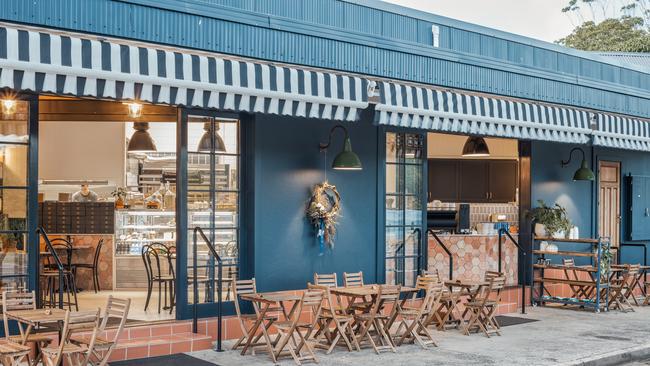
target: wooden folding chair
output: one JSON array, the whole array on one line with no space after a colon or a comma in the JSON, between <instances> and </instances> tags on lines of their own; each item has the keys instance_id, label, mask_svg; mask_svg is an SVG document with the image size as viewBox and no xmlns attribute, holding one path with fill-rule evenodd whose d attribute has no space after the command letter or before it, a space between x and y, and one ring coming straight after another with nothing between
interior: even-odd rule
<instances>
[{"instance_id":1,"label":"wooden folding chair","mask_svg":"<svg viewBox=\"0 0 650 366\"><path fill-rule=\"evenodd\" d=\"M638 280L642 273L640 264L630 264L626 267L629 277L625 284L625 286L622 292L625 297L628 301L628 303L631 298L635 306L641 306L635 295L634 290L637 285Z\"/></svg>"},{"instance_id":2,"label":"wooden folding chair","mask_svg":"<svg viewBox=\"0 0 650 366\"><path fill-rule=\"evenodd\" d=\"M418 281L421 286L426 284L425 295L418 308L408 307L399 308L399 324L396 333L398 338L397 345L401 346L404 341L411 340L418 343L421 347L426 349L430 345L437 346L432 334L427 327L427 322L437 308L441 298L444 286L437 281L423 282Z\"/></svg>"},{"instance_id":3,"label":"wooden folding chair","mask_svg":"<svg viewBox=\"0 0 650 366\"><path fill-rule=\"evenodd\" d=\"M17 366L22 363L23 359L27 361L28 365L30 365L28 358L31 348L28 346L17 343L10 341L0 344L0 363L4 366Z\"/></svg>"},{"instance_id":4,"label":"wooden folding chair","mask_svg":"<svg viewBox=\"0 0 650 366\"><path fill-rule=\"evenodd\" d=\"M89 364L99 330L100 312L99 308L93 312L88 311L80 312L74 312L66 311L63 329L58 346L50 346L42 349L43 359L44 366L59 366L64 358L66 366L85 366ZM87 332L93 330L88 346L71 343L70 339L73 333Z\"/></svg>"},{"instance_id":5,"label":"wooden folding chair","mask_svg":"<svg viewBox=\"0 0 650 366\"><path fill-rule=\"evenodd\" d=\"M366 338L374 350L378 354L383 350L389 350L396 353L395 346L391 337L386 328L388 320L392 318L392 313L396 311L399 304L400 286L393 286L383 285L378 287L377 294L371 307L369 312L356 314L354 316L356 324L356 335L357 342L361 345ZM382 310L384 306L392 306L391 314L382 314ZM380 346L376 343L372 336L373 331L376 335Z\"/></svg>"},{"instance_id":6,"label":"wooden folding chair","mask_svg":"<svg viewBox=\"0 0 650 366\"><path fill-rule=\"evenodd\" d=\"M95 338L95 343L93 347L90 347L91 337L87 336L80 336L74 335L70 337L70 342L74 344L84 346L91 349L91 356L89 360L93 366L107 366L111 354L118 344L118 340L126 324L131 303L131 299L124 299L116 298L111 295L109 295L99 328L99 333L104 333L108 326L110 318L118 318L119 320L117 331L110 339L98 335Z\"/></svg>"},{"instance_id":7,"label":"wooden folding chair","mask_svg":"<svg viewBox=\"0 0 650 366\"><path fill-rule=\"evenodd\" d=\"M364 287L363 273L362 271L353 273L344 272L344 287ZM359 302L354 298L348 308L354 311L366 311L372 304L372 299L367 297L365 298L361 298Z\"/></svg>"},{"instance_id":8,"label":"wooden folding chair","mask_svg":"<svg viewBox=\"0 0 650 366\"><path fill-rule=\"evenodd\" d=\"M363 276L363 272L361 271L359 272L352 273L344 272L344 286L347 287L360 287L364 286Z\"/></svg>"},{"instance_id":9,"label":"wooden folding chair","mask_svg":"<svg viewBox=\"0 0 650 366\"><path fill-rule=\"evenodd\" d=\"M489 282L489 286L480 289L481 293L477 295L474 301L469 302L465 305L470 315L470 318L463 330L464 335L469 335L472 329L477 329L483 331L486 336L490 338L490 334L496 334L500 336L499 327L494 319L500 300L502 290L505 286L505 277L492 277Z\"/></svg>"},{"instance_id":10,"label":"wooden folding chair","mask_svg":"<svg viewBox=\"0 0 650 366\"><path fill-rule=\"evenodd\" d=\"M335 288L338 287L337 277L336 273L326 274L322 274L314 273L314 284L327 286Z\"/></svg>"},{"instance_id":11,"label":"wooden folding chair","mask_svg":"<svg viewBox=\"0 0 650 366\"><path fill-rule=\"evenodd\" d=\"M573 284L568 284L572 292L571 298L579 299L584 298L589 298L590 296L591 289L584 286L577 285ZM563 271L567 280L574 281L580 281L579 275L577 270L565 268ZM577 267L573 258L563 258L563 266L568 267Z\"/></svg>"},{"instance_id":12,"label":"wooden folding chair","mask_svg":"<svg viewBox=\"0 0 650 366\"><path fill-rule=\"evenodd\" d=\"M248 280L236 280L232 287L235 310L240 328L242 332L242 336L236 341L232 348L234 350L245 345L248 341L248 335L257 320L257 314L243 314L240 307L241 300L240 295L253 294L257 293L255 278ZM272 315L266 315L260 326L268 329L279 317ZM255 352L255 347L266 346L266 343L259 341L263 334L260 332L255 335L252 345L253 353Z\"/></svg>"},{"instance_id":13,"label":"wooden folding chair","mask_svg":"<svg viewBox=\"0 0 650 366\"><path fill-rule=\"evenodd\" d=\"M323 292L319 290L308 290L303 293L293 312L289 314L290 320L274 322L273 325L278 332L273 350L275 358L278 359L288 352L291 356L297 365L302 365L302 362L307 361L319 363L311 346L306 340L306 336L302 334L301 329L306 330L309 334L314 323L310 322L301 322L300 318L302 311L305 307L320 308L323 300ZM306 354L303 353L303 349L306 349Z\"/></svg>"},{"instance_id":14,"label":"wooden folding chair","mask_svg":"<svg viewBox=\"0 0 650 366\"><path fill-rule=\"evenodd\" d=\"M37 348L36 357L33 363L32 363L28 354L27 358L28 364L38 364L41 360L42 356L40 350L49 345L52 341L51 335L55 334L49 329L40 330L38 329L25 328L21 322L17 322L20 335L14 336L9 336L9 320L7 316L7 311L32 310L36 309L36 299L34 291L29 292L5 291L2 294L2 305L5 335L9 341L22 345L33 344Z\"/></svg>"},{"instance_id":15,"label":"wooden folding chair","mask_svg":"<svg viewBox=\"0 0 650 366\"><path fill-rule=\"evenodd\" d=\"M622 312L633 312L635 311L632 305L629 301L629 297L632 296L632 292L640 267L639 265L628 265L620 277L611 279L609 285L610 293L610 297L608 301L608 309L617 309Z\"/></svg>"},{"instance_id":16,"label":"wooden folding chair","mask_svg":"<svg viewBox=\"0 0 650 366\"><path fill-rule=\"evenodd\" d=\"M334 298L332 295L328 286L314 285L310 283L307 287L311 290L319 290L323 291L324 297L324 301L319 318L316 324L318 328L316 333L312 333L315 340L316 340L315 347L326 349L326 353L329 355L340 341L344 342L350 352L353 350L353 343L357 350L361 350L354 335L354 331L352 325L354 318L341 309L341 305L334 302ZM318 338L322 334L328 342L325 344L318 342ZM332 324L334 324L333 332L330 328Z\"/></svg>"}]
</instances>

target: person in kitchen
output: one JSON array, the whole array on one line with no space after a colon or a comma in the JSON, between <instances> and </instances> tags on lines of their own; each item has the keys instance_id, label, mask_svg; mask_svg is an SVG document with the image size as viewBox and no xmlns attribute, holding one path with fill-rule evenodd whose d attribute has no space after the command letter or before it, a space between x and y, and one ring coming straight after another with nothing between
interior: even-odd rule
<instances>
[{"instance_id":1,"label":"person in kitchen","mask_svg":"<svg viewBox=\"0 0 650 366\"><path fill-rule=\"evenodd\" d=\"M89 188L88 184L81 184L81 189L72 195L72 201L75 202L94 202L98 200L98 197L96 193L89 189Z\"/></svg>"}]
</instances>

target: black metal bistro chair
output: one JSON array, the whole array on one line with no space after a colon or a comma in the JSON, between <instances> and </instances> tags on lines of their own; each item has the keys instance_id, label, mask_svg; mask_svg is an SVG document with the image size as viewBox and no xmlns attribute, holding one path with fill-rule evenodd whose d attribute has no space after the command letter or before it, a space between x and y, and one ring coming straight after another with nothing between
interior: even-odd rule
<instances>
[{"instance_id":1,"label":"black metal bistro chair","mask_svg":"<svg viewBox=\"0 0 650 366\"><path fill-rule=\"evenodd\" d=\"M77 296L77 292L74 275L69 264L64 264L59 256L57 252L57 248L64 248L66 252L71 251L71 245L66 239L58 239L50 240L45 232L41 231L45 240L46 247L49 253L49 258L56 269L50 269L46 268L41 272L40 277L44 283L44 288L49 298L47 304L51 307L55 307L59 304L67 305L69 310L72 310L73 303L76 311L79 311ZM66 293L67 301L61 299ZM57 293L59 296L59 301L57 301ZM52 243L56 240L56 244Z\"/></svg>"},{"instance_id":2,"label":"black metal bistro chair","mask_svg":"<svg viewBox=\"0 0 650 366\"><path fill-rule=\"evenodd\" d=\"M175 273L173 268L172 251L169 247L161 243L153 243L142 246L142 257L144 264L147 277L147 296L144 309L146 311L148 307L154 285L158 284L158 313L161 313L161 299L164 295L164 308L169 310L171 315L173 310L175 298L174 288L175 278ZM161 265L166 262L169 269L165 272ZM169 308L166 303L169 298Z\"/></svg>"},{"instance_id":3,"label":"black metal bistro chair","mask_svg":"<svg viewBox=\"0 0 650 366\"><path fill-rule=\"evenodd\" d=\"M92 275L94 292L96 293L101 290L99 280L99 275L98 271L99 269L99 265L100 253L104 243L104 239L100 239L96 246L92 263L74 263L71 265L76 278L77 273L79 269L88 269L92 271Z\"/></svg>"}]
</instances>

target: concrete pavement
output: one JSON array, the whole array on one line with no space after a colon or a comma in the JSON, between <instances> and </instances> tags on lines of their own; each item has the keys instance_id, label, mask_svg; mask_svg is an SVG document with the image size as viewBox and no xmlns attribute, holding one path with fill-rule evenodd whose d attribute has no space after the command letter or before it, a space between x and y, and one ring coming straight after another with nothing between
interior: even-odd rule
<instances>
[{"instance_id":1,"label":"concrete pavement","mask_svg":"<svg viewBox=\"0 0 650 366\"><path fill-rule=\"evenodd\" d=\"M357 365L390 366L407 365L412 366L429 365L613 365L628 361L650 358L650 307L637 307L635 313L621 313L617 311L596 314L591 312L548 308L529 308L529 313L522 316L541 320L537 322L504 327L502 332L503 336L488 338L480 334L465 337L458 331L434 332L440 347L433 349L425 350L413 345L399 347L397 353L383 353L377 356L371 349L365 348L360 352L348 352L341 347L328 356L322 351L316 351L321 366ZM228 351L221 353L211 351L191 352L192 356L224 366L237 365L271 365L271 359L265 354L241 356L238 352ZM280 365L295 365L290 358L281 360ZM515 317L522 314L510 314Z\"/></svg>"}]
</instances>

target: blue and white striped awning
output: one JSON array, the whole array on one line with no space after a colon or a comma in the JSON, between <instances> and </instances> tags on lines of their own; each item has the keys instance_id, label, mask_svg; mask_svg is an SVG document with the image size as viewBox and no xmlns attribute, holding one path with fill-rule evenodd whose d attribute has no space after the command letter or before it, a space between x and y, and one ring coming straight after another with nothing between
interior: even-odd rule
<instances>
[{"instance_id":1,"label":"blue and white striped awning","mask_svg":"<svg viewBox=\"0 0 650 366\"><path fill-rule=\"evenodd\" d=\"M633 150L650 151L650 121L617 115L599 113L597 116L597 129L593 131L593 141L594 145Z\"/></svg>"},{"instance_id":2,"label":"blue and white striped awning","mask_svg":"<svg viewBox=\"0 0 650 366\"><path fill-rule=\"evenodd\" d=\"M136 100L154 103L284 115L352 121L357 119L360 111L368 106L367 87L368 81L362 78L321 71L274 65L268 63L229 59L220 55L165 48L161 46L103 39L86 35L58 34L43 30L25 29L0 24L0 88L83 97L93 97L120 100Z\"/></svg>"},{"instance_id":3,"label":"blue and white striped awning","mask_svg":"<svg viewBox=\"0 0 650 366\"><path fill-rule=\"evenodd\" d=\"M559 106L526 102L453 91L405 85L389 82L382 82L380 89L381 101L375 108L377 122L382 125L388 125L453 133L536 140L543 140L573 143L588 143L592 131L590 124L590 112Z\"/></svg>"}]
</instances>

